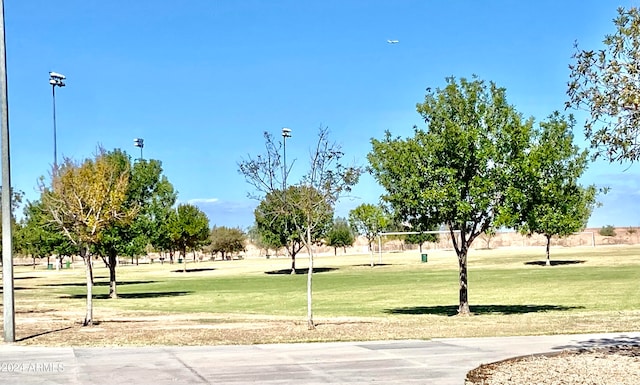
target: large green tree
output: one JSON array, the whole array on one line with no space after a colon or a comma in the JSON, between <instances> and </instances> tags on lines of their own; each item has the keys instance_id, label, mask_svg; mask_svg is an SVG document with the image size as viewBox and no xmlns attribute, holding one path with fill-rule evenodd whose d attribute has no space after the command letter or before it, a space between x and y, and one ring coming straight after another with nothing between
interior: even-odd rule
<instances>
[{"instance_id":1,"label":"large green tree","mask_svg":"<svg viewBox=\"0 0 640 385\"><path fill-rule=\"evenodd\" d=\"M283 247L287 248L287 253L291 259L291 274L296 274L296 256L304 246L304 233L300 232L298 228L306 219L307 213L303 210L307 194L303 186L289 186L286 191L286 199L283 195L282 190L275 190L267 193L254 212L257 230L261 236L262 243L276 249ZM333 215L333 208L328 202L319 202L315 210L318 222L311 232L311 241L315 243L320 242L324 237L331 223Z\"/></svg>"},{"instance_id":2,"label":"large green tree","mask_svg":"<svg viewBox=\"0 0 640 385\"><path fill-rule=\"evenodd\" d=\"M101 148L95 156L78 163L66 157L62 164L53 169L51 186L43 186L41 199L43 207L59 230L78 248L86 266L87 306L83 326L91 325L93 321L92 287L93 281L92 259L89 251L101 238L105 230L117 223L127 223L136 215L137 209L124 206L129 182L129 173L109 160L108 154Z\"/></svg>"},{"instance_id":3,"label":"large green tree","mask_svg":"<svg viewBox=\"0 0 640 385\"><path fill-rule=\"evenodd\" d=\"M17 243L25 254L31 255L34 259L35 265L35 258L47 258L47 265L51 255L56 254L57 258L58 266L60 266L62 256L76 254L77 250L62 233L52 221L48 212L44 210L43 206L40 200L31 202L27 202L24 208L23 217L20 227L16 233Z\"/></svg>"},{"instance_id":4,"label":"large green tree","mask_svg":"<svg viewBox=\"0 0 640 385\"><path fill-rule=\"evenodd\" d=\"M330 228L327 233L326 238L326 245L334 248L334 255L337 255L337 248L342 247L346 254L346 247L352 246L355 242L355 236L347 220L343 218L337 217L333 222Z\"/></svg>"},{"instance_id":5,"label":"large green tree","mask_svg":"<svg viewBox=\"0 0 640 385\"><path fill-rule=\"evenodd\" d=\"M570 98L565 107L586 110L589 114L585 124L585 135L590 140L592 148L596 148L595 157L603 156L610 161L636 161L640 156L640 143L637 139L640 135L640 10L634 6L628 9L618 8L618 16L613 20L616 31L605 36L602 49L579 49L576 42L576 52L573 57L574 61L569 67L571 71L567 94Z\"/></svg>"},{"instance_id":6,"label":"large green tree","mask_svg":"<svg viewBox=\"0 0 640 385\"><path fill-rule=\"evenodd\" d=\"M16 219L15 213L22 203L24 195L23 191L16 190L12 188L11 195L11 205L10 203L11 211L11 217L13 244L14 251L15 250L21 247L20 240L16 236L19 226L20 226ZM1 241L0 244L0 253L2 249ZM2 225L0 222L0 232L2 229ZM0 215L2 215L2 211L0 208ZM0 191L3 189L0 185Z\"/></svg>"},{"instance_id":7,"label":"large green tree","mask_svg":"<svg viewBox=\"0 0 640 385\"><path fill-rule=\"evenodd\" d=\"M538 233L546 236L546 264L550 266L550 241L553 236L563 237L584 229L596 203L596 189L594 185L586 187L579 184L579 179L587 168L588 162L588 151L579 149L573 142L573 130L575 122L571 116L567 118L555 112L535 131L535 141L527 156L526 171L527 182L522 185L527 198L526 209L518 209L517 215L525 215L521 220L520 231L526 234Z\"/></svg>"},{"instance_id":8,"label":"large green tree","mask_svg":"<svg viewBox=\"0 0 640 385\"><path fill-rule=\"evenodd\" d=\"M94 251L102 258L110 273L110 283L109 298L117 298L117 288L116 269L118 256L125 256L136 257L143 254L147 245L152 243L154 237L161 225L157 213L166 210L170 210L175 201L176 195L171 184L162 173L161 162L156 160L140 160L132 161L131 157L121 150L117 149L107 154L107 158L115 168L127 173L129 181L123 206L129 209L135 209L138 213L132 221L115 223L104 230L102 237L93 246Z\"/></svg>"},{"instance_id":9,"label":"large green tree","mask_svg":"<svg viewBox=\"0 0 640 385\"><path fill-rule=\"evenodd\" d=\"M293 207L286 205L283 190L275 190L267 193L261 201L254 211L256 229L259 235L262 244L277 251L284 247L286 254L291 258L291 274L296 274L296 257L303 246L302 240L296 231L294 231L293 216L300 212ZM296 187L290 186L286 192L290 195Z\"/></svg>"},{"instance_id":10,"label":"large green tree","mask_svg":"<svg viewBox=\"0 0 640 385\"><path fill-rule=\"evenodd\" d=\"M370 253L373 253L372 243L380 232L384 232L391 223L391 218L387 215L382 207L375 205L366 203L358 206L349 212L349 223L356 233L366 237L368 245L368 249ZM372 268L374 264L372 255L371 262Z\"/></svg>"},{"instance_id":11,"label":"large green tree","mask_svg":"<svg viewBox=\"0 0 640 385\"><path fill-rule=\"evenodd\" d=\"M449 78L445 88L427 91L424 102L416 106L426 123L425 130L414 128L414 136L406 139L392 137L388 131L383 140L372 139L372 150L368 156L373 175L386 190L383 197L401 217L427 218L432 222L445 224L450 231L459 266L459 315L469 315L467 252L474 239L493 225L500 222L505 208L521 203L523 197L517 184L517 174L525 157L525 150L529 144L531 124L523 120L515 108L507 103L505 90L492 83L486 83L474 77L470 80Z\"/></svg>"},{"instance_id":12,"label":"large green tree","mask_svg":"<svg viewBox=\"0 0 640 385\"><path fill-rule=\"evenodd\" d=\"M179 252L183 260L183 271L186 272L186 253L190 250L194 252L209 242L209 220L204 212L195 206L190 204L180 204L169 218L170 237L175 249Z\"/></svg>"},{"instance_id":13,"label":"large green tree","mask_svg":"<svg viewBox=\"0 0 640 385\"><path fill-rule=\"evenodd\" d=\"M210 239L211 243L209 248L213 254L220 253L223 260L226 259L229 254L245 251L247 236L240 228L231 228L223 226L214 226L210 233Z\"/></svg>"}]
</instances>

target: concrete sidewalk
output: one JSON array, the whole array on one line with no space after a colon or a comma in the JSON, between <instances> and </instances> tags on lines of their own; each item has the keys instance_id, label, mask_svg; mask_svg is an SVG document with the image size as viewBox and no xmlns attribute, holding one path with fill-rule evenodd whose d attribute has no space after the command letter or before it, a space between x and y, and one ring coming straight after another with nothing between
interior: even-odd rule
<instances>
[{"instance_id":1,"label":"concrete sidewalk","mask_svg":"<svg viewBox=\"0 0 640 385\"><path fill-rule=\"evenodd\" d=\"M315 384L417 384L462 385L468 371L482 364L517 356L574 348L628 344L640 344L640 332L610 334L448 339L338 343L282 344L270 345L232 346L93 348L62 348L30 347L5 344L0 346L0 384L93 384L97 385L130 384Z\"/></svg>"}]
</instances>

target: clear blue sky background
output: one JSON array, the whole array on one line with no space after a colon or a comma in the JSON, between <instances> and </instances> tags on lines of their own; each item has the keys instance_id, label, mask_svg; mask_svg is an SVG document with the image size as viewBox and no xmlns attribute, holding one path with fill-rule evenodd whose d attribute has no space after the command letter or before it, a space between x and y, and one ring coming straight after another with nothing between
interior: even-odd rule
<instances>
[{"instance_id":1,"label":"clear blue sky background","mask_svg":"<svg viewBox=\"0 0 640 385\"><path fill-rule=\"evenodd\" d=\"M37 178L47 174L53 161L52 96L47 73L52 70L67 75L67 87L56 90L58 141L58 154L81 160L92 155L99 143L107 149L121 148L137 158L140 150L132 145L135 137L145 138L144 157L162 160L166 175L179 192L179 201L195 203L207 213L212 224L245 227L253 222L252 212L257 202L246 197L251 188L237 170L238 160L264 151L262 132L268 131L279 137L281 127L291 127L293 136L287 143L287 159L295 160L291 183L306 170L308 152L321 125L330 127L332 139L342 144L347 157L365 165L371 137L381 138L385 130L401 136L411 135L413 125L424 126L414 106L423 100L426 87L443 87L445 76L469 77L473 74L506 88L509 102L525 115L542 120L554 110L563 110L574 40L584 48L599 48L604 35L612 32L617 7L637 5L633 1L577 0L506 1L344 0L305 1L301 0L193 0L183 1L143 0L55 0L5 0L12 166L12 183L32 200L38 198ZM612 188L592 217L589 225L640 226L638 166L599 163L592 165L582 181ZM370 176L364 176L351 197L340 201L336 214L344 216L359 203L377 203L382 190ZM581 125L575 136L585 146ZM398 45L387 44L387 39L399 39Z\"/></svg>"}]
</instances>

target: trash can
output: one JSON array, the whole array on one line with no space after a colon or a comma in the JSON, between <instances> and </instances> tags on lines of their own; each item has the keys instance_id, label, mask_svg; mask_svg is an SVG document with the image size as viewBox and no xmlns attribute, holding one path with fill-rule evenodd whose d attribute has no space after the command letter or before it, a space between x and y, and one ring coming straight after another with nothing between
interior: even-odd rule
<instances>
[{"instance_id":1,"label":"trash can","mask_svg":"<svg viewBox=\"0 0 640 385\"><path fill-rule=\"evenodd\" d=\"M428 254L424 253L422 254L421 255L421 261L424 263L428 262Z\"/></svg>"},{"instance_id":2,"label":"trash can","mask_svg":"<svg viewBox=\"0 0 640 385\"><path fill-rule=\"evenodd\" d=\"M52 263L48 263L47 265L47 269L50 270L54 269L53 268L53 264Z\"/></svg>"},{"instance_id":3,"label":"trash can","mask_svg":"<svg viewBox=\"0 0 640 385\"><path fill-rule=\"evenodd\" d=\"M71 265L71 261L66 261L65 264L66 268L69 269Z\"/></svg>"},{"instance_id":4,"label":"trash can","mask_svg":"<svg viewBox=\"0 0 640 385\"><path fill-rule=\"evenodd\" d=\"M181 264L183 260L181 259L183 258L179 258L178 261L179 264Z\"/></svg>"}]
</instances>

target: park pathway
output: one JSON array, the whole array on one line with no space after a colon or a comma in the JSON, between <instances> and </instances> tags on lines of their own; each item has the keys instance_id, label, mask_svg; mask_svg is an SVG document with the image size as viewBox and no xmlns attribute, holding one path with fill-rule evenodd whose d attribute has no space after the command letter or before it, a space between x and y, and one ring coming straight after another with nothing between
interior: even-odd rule
<instances>
[{"instance_id":1,"label":"park pathway","mask_svg":"<svg viewBox=\"0 0 640 385\"><path fill-rule=\"evenodd\" d=\"M167 346L106 348L38 347L4 344L0 345L0 384L91 384L98 385L131 384L272 384L417 384L462 385L467 372L481 364L518 356L574 348L604 346L619 344L640 344L640 332L607 334L447 339L334 343L172 347Z\"/></svg>"}]
</instances>

